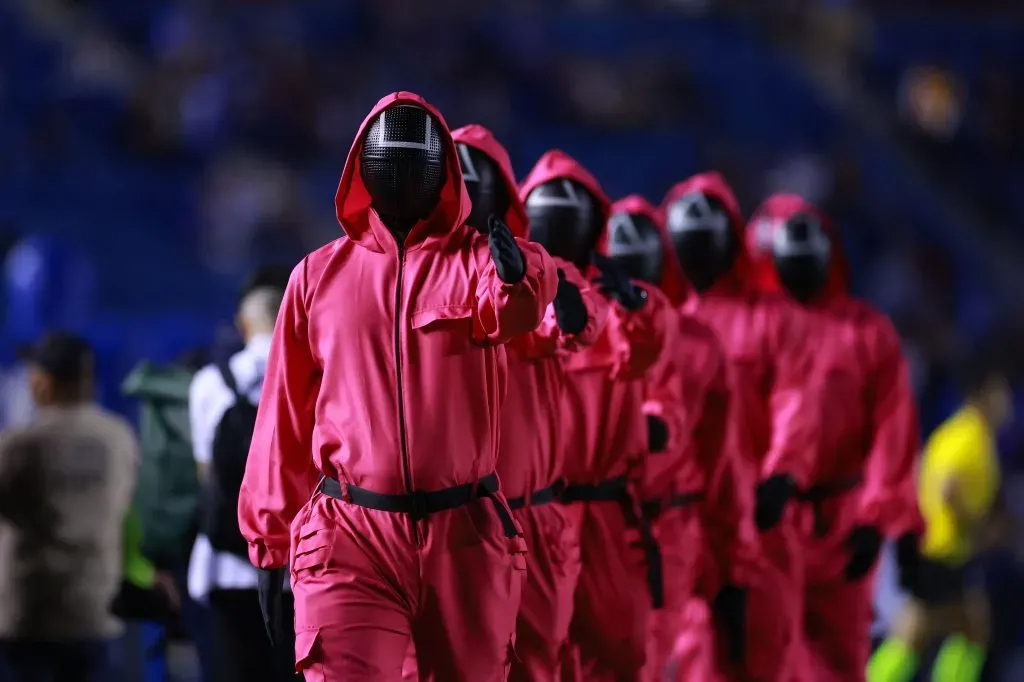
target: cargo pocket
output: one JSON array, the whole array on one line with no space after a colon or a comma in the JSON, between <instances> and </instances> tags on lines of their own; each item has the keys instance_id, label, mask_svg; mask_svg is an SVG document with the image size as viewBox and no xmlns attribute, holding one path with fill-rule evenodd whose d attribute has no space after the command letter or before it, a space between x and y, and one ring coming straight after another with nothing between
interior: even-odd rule
<instances>
[{"instance_id":1,"label":"cargo pocket","mask_svg":"<svg viewBox=\"0 0 1024 682\"><path fill-rule=\"evenodd\" d=\"M293 585L319 572L326 566L333 548L335 532L333 525L325 519L314 516L300 527L294 545L290 565L290 571Z\"/></svg>"},{"instance_id":2,"label":"cargo pocket","mask_svg":"<svg viewBox=\"0 0 1024 682\"><path fill-rule=\"evenodd\" d=\"M466 305L444 305L416 311L411 317L411 329L416 332L414 336L416 344L412 351L416 356L445 356L460 355L480 346L473 341L473 307Z\"/></svg>"},{"instance_id":3,"label":"cargo pocket","mask_svg":"<svg viewBox=\"0 0 1024 682\"><path fill-rule=\"evenodd\" d=\"M320 631L315 629L296 632L295 655L295 672L303 676L305 682L325 682L324 663L322 659Z\"/></svg>"}]
</instances>

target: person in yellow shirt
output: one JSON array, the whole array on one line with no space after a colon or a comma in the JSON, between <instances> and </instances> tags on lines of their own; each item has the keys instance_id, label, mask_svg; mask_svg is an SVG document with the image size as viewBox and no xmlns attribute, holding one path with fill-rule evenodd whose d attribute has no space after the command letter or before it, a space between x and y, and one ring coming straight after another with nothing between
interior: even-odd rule
<instances>
[{"instance_id":1,"label":"person in yellow shirt","mask_svg":"<svg viewBox=\"0 0 1024 682\"><path fill-rule=\"evenodd\" d=\"M981 675L988 638L988 606L984 594L969 585L966 577L976 554L992 544L1000 482L1000 474L995 440L996 432L1012 418L1011 390L1005 376L991 368L984 368L969 377L966 403L934 431L926 444L920 466L918 492L920 509L926 526L910 575L902 577L912 596L888 639L877 649L868 666L867 682L909 682L918 671L920 652L936 637L946 638L932 666L932 682L977 682Z\"/></svg>"}]
</instances>

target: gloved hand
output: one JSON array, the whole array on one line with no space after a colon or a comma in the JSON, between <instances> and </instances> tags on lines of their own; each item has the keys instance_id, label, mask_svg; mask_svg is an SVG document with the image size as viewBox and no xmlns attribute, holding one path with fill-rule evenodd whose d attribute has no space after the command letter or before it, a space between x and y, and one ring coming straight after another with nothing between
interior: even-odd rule
<instances>
[{"instance_id":1,"label":"gloved hand","mask_svg":"<svg viewBox=\"0 0 1024 682\"><path fill-rule=\"evenodd\" d=\"M711 606L716 628L721 635L729 660L734 663L742 662L746 652L747 618L747 593L745 589L732 585L726 585L716 595Z\"/></svg>"},{"instance_id":2,"label":"gloved hand","mask_svg":"<svg viewBox=\"0 0 1024 682\"><path fill-rule=\"evenodd\" d=\"M756 495L756 508L755 515L758 529L763 532L774 528L780 521L786 505L796 492L796 483L788 474L776 474L764 480L757 486Z\"/></svg>"},{"instance_id":3,"label":"gloved hand","mask_svg":"<svg viewBox=\"0 0 1024 682\"><path fill-rule=\"evenodd\" d=\"M558 284L557 291L553 304L558 327L566 334L575 335L583 331L588 321L588 314L579 288L565 278L564 271L560 267L557 271L558 277Z\"/></svg>"},{"instance_id":4,"label":"gloved hand","mask_svg":"<svg viewBox=\"0 0 1024 682\"><path fill-rule=\"evenodd\" d=\"M647 292L634 284L628 276L610 259L598 253L593 253L592 262L601 274L593 280L603 295L616 301L625 309L629 311L636 311L642 308L647 302Z\"/></svg>"},{"instance_id":5,"label":"gloved hand","mask_svg":"<svg viewBox=\"0 0 1024 682\"><path fill-rule=\"evenodd\" d=\"M845 576L848 581L856 581L862 579L871 569L874 565L881 549L882 541L881 533L872 526L856 526L846 539L846 545L850 552L850 557L845 569Z\"/></svg>"},{"instance_id":6,"label":"gloved hand","mask_svg":"<svg viewBox=\"0 0 1024 682\"><path fill-rule=\"evenodd\" d=\"M648 431L648 436L649 452L654 453L663 453L667 445L669 435L667 426L663 420L653 415L646 415Z\"/></svg>"},{"instance_id":7,"label":"gloved hand","mask_svg":"<svg viewBox=\"0 0 1024 682\"><path fill-rule=\"evenodd\" d=\"M914 595L918 585L918 570L920 563L920 553L919 549L920 537L913 533L906 533L899 537L896 544L896 556L899 573L899 586Z\"/></svg>"},{"instance_id":8,"label":"gloved hand","mask_svg":"<svg viewBox=\"0 0 1024 682\"><path fill-rule=\"evenodd\" d=\"M507 225L497 216L491 215L488 220L488 238L491 256L500 279L507 284L516 284L524 278L526 273L524 255Z\"/></svg>"},{"instance_id":9,"label":"gloved hand","mask_svg":"<svg viewBox=\"0 0 1024 682\"><path fill-rule=\"evenodd\" d=\"M272 646L278 647L285 641L286 633L283 612L282 598L287 571L283 568L277 569L258 569L258 597L267 633Z\"/></svg>"}]
</instances>

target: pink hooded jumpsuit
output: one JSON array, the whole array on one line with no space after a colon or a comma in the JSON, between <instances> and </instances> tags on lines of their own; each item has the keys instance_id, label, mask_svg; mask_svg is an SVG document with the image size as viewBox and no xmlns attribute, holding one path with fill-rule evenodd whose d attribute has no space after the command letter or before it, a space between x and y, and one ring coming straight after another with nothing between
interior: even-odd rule
<instances>
[{"instance_id":1,"label":"pink hooded jumpsuit","mask_svg":"<svg viewBox=\"0 0 1024 682\"><path fill-rule=\"evenodd\" d=\"M724 350L715 333L692 313L679 312L674 330L657 365L646 375L644 413L662 421L667 431L667 444L661 452L648 455L638 487L644 511L659 548L656 565L647 565L653 606L648 623L645 680L662 682L677 639L689 621L688 605L694 593L711 602L723 584L747 586L751 572L757 569L758 540L753 521L753 473L739 453L730 374ZM615 203L611 212L645 215L662 231L663 257L659 287L672 301L681 302L691 290L672 249L660 212L641 197L634 194ZM691 679L706 679L711 673L709 656L703 657L703 666L690 662L686 668Z\"/></svg>"},{"instance_id":2,"label":"pink hooded jumpsuit","mask_svg":"<svg viewBox=\"0 0 1024 682\"><path fill-rule=\"evenodd\" d=\"M527 576L517 622L517 655L512 664L510 680L558 682L562 655L568 641L574 594L580 569L579 510L557 503L565 482L562 477L565 454L558 442L558 428L564 406L564 374L561 355L592 344L604 330L610 305L571 263L553 257L554 264L580 289L588 316L587 326L577 335L566 335L557 325L553 306L549 306L542 324L533 332L514 338L508 345L509 382L508 391L501 415L501 432L497 470L510 507L521 525L528 545ZM511 202L505 220L516 238L529 239L529 227L524 206L518 196L514 173L507 152L488 129L473 124L454 131L453 138L488 155L502 171Z\"/></svg>"},{"instance_id":3,"label":"pink hooded jumpsuit","mask_svg":"<svg viewBox=\"0 0 1024 682\"><path fill-rule=\"evenodd\" d=\"M850 554L845 543L854 527L867 526L890 538L921 530L921 522L916 502L914 466L919 447L918 420L908 371L897 332L886 317L865 302L848 296L848 268L834 224L812 205L795 195L774 195L764 202L748 225L747 238L761 289L772 292L783 291L775 270L770 244L773 230L798 213L816 216L831 240L830 273L823 291L806 306L812 321L819 374L825 387L823 427L810 497L815 501L805 505L803 542L806 565L805 617L804 630L816 682L863 682L870 650L869 632L872 619L872 580L846 581L844 571Z\"/></svg>"},{"instance_id":4,"label":"pink hooded jumpsuit","mask_svg":"<svg viewBox=\"0 0 1024 682\"><path fill-rule=\"evenodd\" d=\"M754 287L749 254L741 247L731 270L701 296L692 291L682 305L683 312L693 314L716 332L724 347L732 371L735 403L741 425L736 431L742 441L737 449L749 458L748 466L761 480L777 474L791 475L801 489L808 485L820 436L820 392L813 380L813 345L805 342L811 337L805 313L783 297L759 294ZM744 665L735 666L718 657L720 670L730 679L770 682L813 681L807 670L802 641L803 595L803 563L797 525L798 511L791 503L777 527L761 535L762 554L757 569L746 574L748 593L748 634ZM671 187L661 207L663 215L675 199L699 190L725 204L738 244L744 245L744 226L736 197L718 173L704 173ZM699 629L685 633L673 657L682 657L686 642L701 638ZM674 663L680 679L690 679L686 670Z\"/></svg>"},{"instance_id":5,"label":"pink hooded jumpsuit","mask_svg":"<svg viewBox=\"0 0 1024 682\"><path fill-rule=\"evenodd\" d=\"M361 127L347 159L336 196L337 217L346 235L308 255L292 273L275 329L253 441L240 494L239 519L254 565L265 569L289 566L295 599L296 664L307 680L398 681L410 641L416 641L420 670L441 680L498 681L507 677L526 562L524 540L497 487L495 472L502 404L508 381L505 341L538 327L557 287L556 268L541 247L520 241L527 275L515 285L502 282L493 269L487 239L462 223L470 208L455 147L441 114L417 95L399 91L380 100ZM424 106L437 120L447 154L446 181L439 204L399 245L374 212L359 173L360 147L368 125L382 110L402 104Z\"/></svg>"},{"instance_id":6,"label":"pink hooded jumpsuit","mask_svg":"<svg viewBox=\"0 0 1024 682\"><path fill-rule=\"evenodd\" d=\"M562 413L562 442L565 452L566 500L581 513L580 543L583 567L577 588L570 637L572 644L562 678L592 681L639 679L645 656L646 622L649 604L644 555L639 542L639 501L628 479L641 467L647 452L647 429L643 409L643 375L658 359L674 319L668 300L652 286L646 306L631 314L615 304L605 331L592 346L565 358L567 409ZM572 158L559 150L544 154L519 188L524 201L536 186L563 177L583 184L602 205L602 225L606 222L610 203L596 179Z\"/></svg>"}]
</instances>

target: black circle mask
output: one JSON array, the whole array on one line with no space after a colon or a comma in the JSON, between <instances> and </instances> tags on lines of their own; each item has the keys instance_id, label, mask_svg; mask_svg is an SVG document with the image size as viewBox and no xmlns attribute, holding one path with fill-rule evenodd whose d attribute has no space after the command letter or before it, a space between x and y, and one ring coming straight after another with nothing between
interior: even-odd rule
<instances>
[{"instance_id":1,"label":"black circle mask","mask_svg":"<svg viewBox=\"0 0 1024 682\"><path fill-rule=\"evenodd\" d=\"M654 284L659 283L661 278L664 252L663 244L658 226L648 215L636 213L632 214L623 212L613 214L608 222L607 234L608 244L608 255L632 278Z\"/></svg>"},{"instance_id":2,"label":"black circle mask","mask_svg":"<svg viewBox=\"0 0 1024 682\"><path fill-rule=\"evenodd\" d=\"M567 178L559 178L541 184L531 191L526 201L526 209L530 222L530 236L532 240L542 245L550 254L567 260L582 269L588 265L602 229L599 201L581 184Z\"/></svg>"},{"instance_id":3,"label":"black circle mask","mask_svg":"<svg viewBox=\"0 0 1024 682\"><path fill-rule=\"evenodd\" d=\"M361 176L375 209L389 228L395 229L391 222L410 224L429 215L438 204L446 176L444 150L438 130L438 123L430 113L421 107L412 105L399 105L381 112L369 127L364 139L360 158Z\"/></svg>"},{"instance_id":4,"label":"black circle mask","mask_svg":"<svg viewBox=\"0 0 1024 682\"><path fill-rule=\"evenodd\" d=\"M776 227L772 234L772 254L781 285L797 300L807 302L822 291L828 279L832 243L822 228L820 221L815 216L804 213L797 213Z\"/></svg>"},{"instance_id":5,"label":"black circle mask","mask_svg":"<svg viewBox=\"0 0 1024 682\"><path fill-rule=\"evenodd\" d=\"M507 186L502 172L498 165L490 156L475 148L462 143L456 143L466 187L472 202L472 211L466 222L484 234L488 228L488 218L493 215L504 219L509 208L510 200Z\"/></svg>"},{"instance_id":6,"label":"black circle mask","mask_svg":"<svg viewBox=\"0 0 1024 682\"><path fill-rule=\"evenodd\" d=\"M666 224L674 249L687 278L699 292L707 290L732 267L737 247L737 238L728 212L719 200L699 192L694 192L678 198L669 205Z\"/></svg>"}]
</instances>

